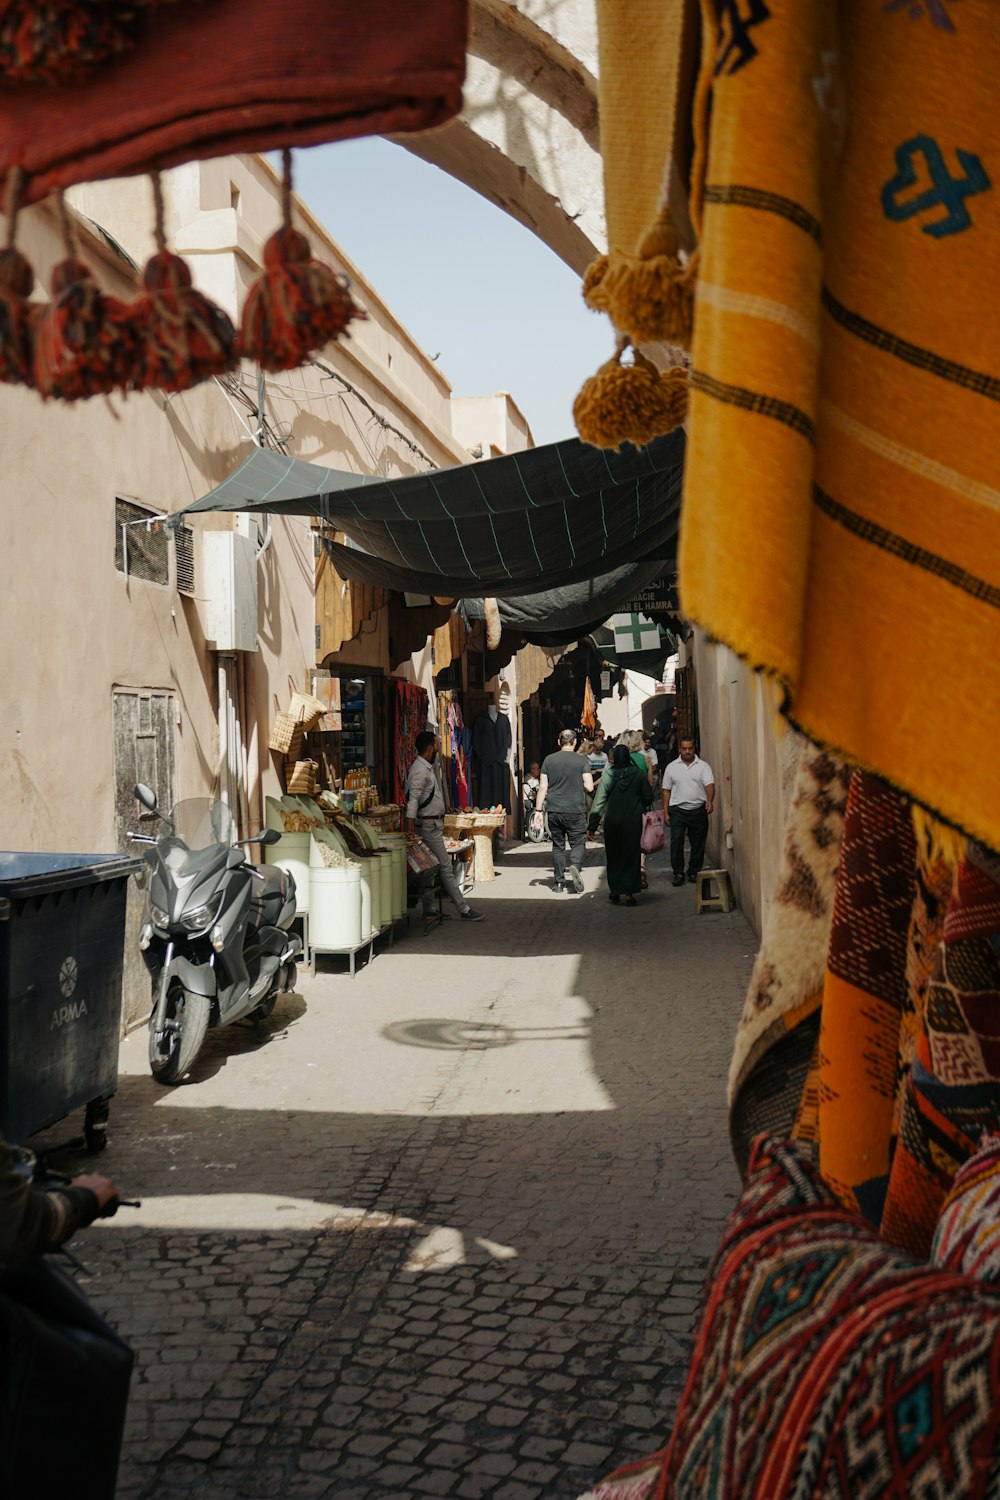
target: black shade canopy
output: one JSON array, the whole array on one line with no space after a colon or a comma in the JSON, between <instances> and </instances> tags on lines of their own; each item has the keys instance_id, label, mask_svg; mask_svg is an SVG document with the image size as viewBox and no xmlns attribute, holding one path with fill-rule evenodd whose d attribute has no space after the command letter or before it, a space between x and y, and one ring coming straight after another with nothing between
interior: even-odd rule
<instances>
[{"instance_id":1,"label":"black shade canopy","mask_svg":"<svg viewBox=\"0 0 1000 1500\"><path fill-rule=\"evenodd\" d=\"M556 646L593 633L629 599L673 567L673 557L665 560L645 562L616 569L595 578L561 588L547 590L497 600L502 625L524 636L527 641L542 646ZM482 599L462 599L460 606L461 613L469 620L482 619L484 612Z\"/></svg>"},{"instance_id":2,"label":"black shade canopy","mask_svg":"<svg viewBox=\"0 0 1000 1500\"><path fill-rule=\"evenodd\" d=\"M331 559L342 577L410 593L470 597L517 597L591 581L619 569L674 557L683 475L684 433L679 429L639 450L627 445L618 454L603 451L574 439L485 461L391 480L350 474L296 460L271 450L256 449L231 477L184 512L239 511L315 515L346 535L354 545L324 541Z\"/></svg>"}]
</instances>

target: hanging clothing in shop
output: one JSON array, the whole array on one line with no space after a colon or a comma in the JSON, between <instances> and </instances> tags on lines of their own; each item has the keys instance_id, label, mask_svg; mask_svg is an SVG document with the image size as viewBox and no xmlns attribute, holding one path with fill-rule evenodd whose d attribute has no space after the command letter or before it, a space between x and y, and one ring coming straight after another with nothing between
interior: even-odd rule
<instances>
[{"instance_id":1,"label":"hanging clothing in shop","mask_svg":"<svg viewBox=\"0 0 1000 1500\"><path fill-rule=\"evenodd\" d=\"M441 783L447 811L455 807L453 782L454 776L454 752L451 725L451 715L453 696L448 690L437 693L437 723L440 740L440 757Z\"/></svg>"},{"instance_id":2,"label":"hanging clothing in shop","mask_svg":"<svg viewBox=\"0 0 1000 1500\"><path fill-rule=\"evenodd\" d=\"M409 769L416 757L415 737L427 727L428 694L424 688L400 679L394 679L394 731L393 792L394 801L399 805L406 801L406 782Z\"/></svg>"},{"instance_id":3,"label":"hanging clothing in shop","mask_svg":"<svg viewBox=\"0 0 1000 1500\"><path fill-rule=\"evenodd\" d=\"M477 716L472 731L472 750L476 764L478 805L485 807L501 805L510 813L510 776L508 759L512 744L512 733L509 719L494 709L484 711Z\"/></svg>"},{"instance_id":4,"label":"hanging clothing in shop","mask_svg":"<svg viewBox=\"0 0 1000 1500\"><path fill-rule=\"evenodd\" d=\"M452 783L453 805L457 810L470 806L470 791L468 763L471 744L471 731L464 723L461 706L457 701L453 701L448 716L452 758Z\"/></svg>"}]
</instances>

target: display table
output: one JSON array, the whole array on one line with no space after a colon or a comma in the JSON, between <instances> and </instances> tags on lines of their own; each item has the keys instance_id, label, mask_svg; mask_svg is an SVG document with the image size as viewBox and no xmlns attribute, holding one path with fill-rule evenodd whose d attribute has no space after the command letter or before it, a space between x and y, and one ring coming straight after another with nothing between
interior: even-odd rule
<instances>
[{"instance_id":1,"label":"display table","mask_svg":"<svg viewBox=\"0 0 1000 1500\"><path fill-rule=\"evenodd\" d=\"M493 880L495 876L492 845L494 833L505 825L506 813L476 812L463 811L446 814L444 820L444 832L447 839L460 840L472 836L475 846L475 880L485 882Z\"/></svg>"}]
</instances>

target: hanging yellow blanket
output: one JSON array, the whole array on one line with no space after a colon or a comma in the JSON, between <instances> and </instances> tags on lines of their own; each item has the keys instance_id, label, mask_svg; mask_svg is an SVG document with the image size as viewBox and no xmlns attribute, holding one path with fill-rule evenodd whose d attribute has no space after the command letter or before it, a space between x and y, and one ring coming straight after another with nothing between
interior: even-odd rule
<instances>
[{"instance_id":1,"label":"hanging yellow blanket","mask_svg":"<svg viewBox=\"0 0 1000 1500\"><path fill-rule=\"evenodd\" d=\"M716 0L715 69L694 330L692 386L680 566L683 610L715 637L784 682L788 713L808 735L899 786L948 820L1000 848L1000 515L1000 4L987 0Z\"/></svg>"}]
</instances>

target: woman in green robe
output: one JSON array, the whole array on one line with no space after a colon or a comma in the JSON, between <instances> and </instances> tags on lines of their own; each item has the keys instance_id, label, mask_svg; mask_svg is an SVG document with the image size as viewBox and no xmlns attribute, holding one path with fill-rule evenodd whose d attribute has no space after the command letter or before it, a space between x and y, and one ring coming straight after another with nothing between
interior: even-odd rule
<instances>
[{"instance_id":1,"label":"woman in green robe","mask_svg":"<svg viewBox=\"0 0 1000 1500\"><path fill-rule=\"evenodd\" d=\"M633 764L627 747L620 745L615 747L611 765L602 775L589 820L589 832L594 833L603 816L609 899L616 905L624 895L626 905L636 906L635 894L641 888L641 853L642 813L652 805L654 793L645 770Z\"/></svg>"}]
</instances>

